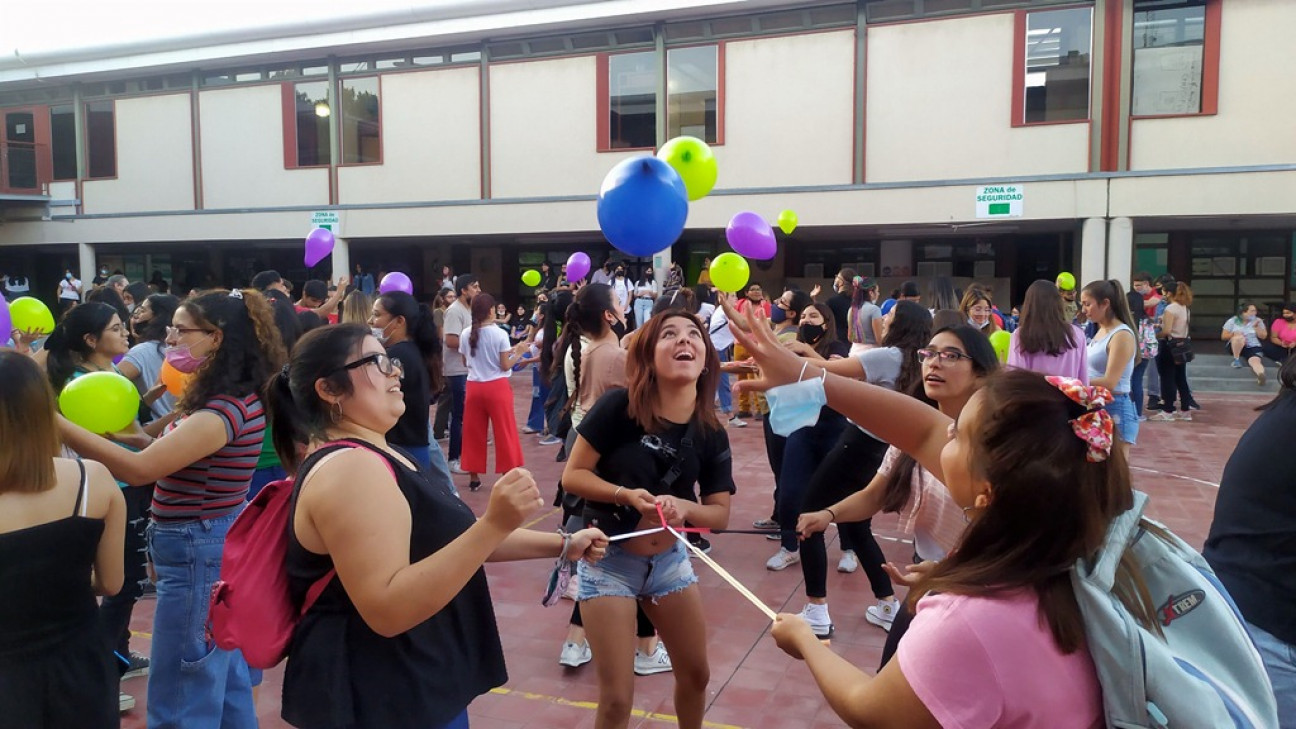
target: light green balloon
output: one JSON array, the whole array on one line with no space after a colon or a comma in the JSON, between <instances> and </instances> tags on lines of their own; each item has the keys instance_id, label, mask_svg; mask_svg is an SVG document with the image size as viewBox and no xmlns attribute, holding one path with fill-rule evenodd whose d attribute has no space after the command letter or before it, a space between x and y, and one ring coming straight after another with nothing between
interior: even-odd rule
<instances>
[{"instance_id":1,"label":"light green balloon","mask_svg":"<svg viewBox=\"0 0 1296 729\"><path fill-rule=\"evenodd\" d=\"M523 273L521 279L524 284L531 287L538 286L541 282L542 278L541 273L533 269L532 270L528 270Z\"/></svg>"}]
</instances>

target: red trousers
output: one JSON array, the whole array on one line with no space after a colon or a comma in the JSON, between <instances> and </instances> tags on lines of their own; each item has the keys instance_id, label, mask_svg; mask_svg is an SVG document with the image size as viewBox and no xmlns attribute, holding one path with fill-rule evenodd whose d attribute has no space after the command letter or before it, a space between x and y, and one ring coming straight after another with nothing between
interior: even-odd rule
<instances>
[{"instance_id":1,"label":"red trousers","mask_svg":"<svg viewBox=\"0 0 1296 729\"><path fill-rule=\"evenodd\" d=\"M503 474L514 468L523 466L523 458L515 417L513 392L508 378L502 378L487 382L467 382L462 430L463 440L460 467L469 472L478 474L487 472L487 426L489 421L494 434L496 457L496 473Z\"/></svg>"}]
</instances>

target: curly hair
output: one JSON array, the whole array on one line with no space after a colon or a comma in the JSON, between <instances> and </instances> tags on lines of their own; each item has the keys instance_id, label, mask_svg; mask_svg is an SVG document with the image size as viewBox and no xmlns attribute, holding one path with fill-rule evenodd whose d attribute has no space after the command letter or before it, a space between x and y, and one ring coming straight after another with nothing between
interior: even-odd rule
<instances>
[{"instance_id":1,"label":"curly hair","mask_svg":"<svg viewBox=\"0 0 1296 729\"><path fill-rule=\"evenodd\" d=\"M194 378L177 405L177 412L190 413L199 410L210 400L221 395L242 398L258 392L271 375L282 366L286 358L281 335L276 325L270 304L260 293L252 289L230 291L220 290L207 292L183 302L177 309L186 311L200 328L221 331L221 343L194 374Z\"/></svg>"}]
</instances>

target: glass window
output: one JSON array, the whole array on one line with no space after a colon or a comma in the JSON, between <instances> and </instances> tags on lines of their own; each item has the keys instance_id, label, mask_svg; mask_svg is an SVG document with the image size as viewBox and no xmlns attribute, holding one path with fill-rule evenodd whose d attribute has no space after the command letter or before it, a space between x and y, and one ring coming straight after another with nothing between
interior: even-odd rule
<instances>
[{"instance_id":1,"label":"glass window","mask_svg":"<svg viewBox=\"0 0 1296 729\"><path fill-rule=\"evenodd\" d=\"M1188 114L1201 112L1202 102L1202 76L1205 30L1205 0L1135 0L1133 17L1133 72L1131 98L1132 115Z\"/></svg>"},{"instance_id":2,"label":"glass window","mask_svg":"<svg viewBox=\"0 0 1296 729\"><path fill-rule=\"evenodd\" d=\"M1089 118L1090 70L1092 7L1061 10L1033 12L1027 15L1024 105L1024 122L1084 121Z\"/></svg>"},{"instance_id":3,"label":"glass window","mask_svg":"<svg viewBox=\"0 0 1296 729\"><path fill-rule=\"evenodd\" d=\"M341 82L340 104L342 112L339 122L343 163L381 163L379 81L377 77L346 79Z\"/></svg>"},{"instance_id":4,"label":"glass window","mask_svg":"<svg viewBox=\"0 0 1296 729\"><path fill-rule=\"evenodd\" d=\"M51 151L53 163L53 180L74 180L77 175L75 119L73 105L58 105L50 107L51 139Z\"/></svg>"},{"instance_id":5,"label":"glass window","mask_svg":"<svg viewBox=\"0 0 1296 729\"><path fill-rule=\"evenodd\" d=\"M96 101L85 104L85 124L87 147L88 178L110 178L116 176L114 106L112 101Z\"/></svg>"},{"instance_id":6,"label":"glass window","mask_svg":"<svg viewBox=\"0 0 1296 729\"><path fill-rule=\"evenodd\" d=\"M328 81L314 81L294 83L295 104L294 109L297 150L296 154L297 166L304 167L326 165L330 164L331 158L329 138L329 117L331 113L327 92Z\"/></svg>"},{"instance_id":7,"label":"glass window","mask_svg":"<svg viewBox=\"0 0 1296 729\"><path fill-rule=\"evenodd\" d=\"M714 145L718 140L717 108L718 102L718 46L711 45L696 47L668 50L667 96L668 138L684 135L694 136Z\"/></svg>"},{"instance_id":8,"label":"glass window","mask_svg":"<svg viewBox=\"0 0 1296 729\"><path fill-rule=\"evenodd\" d=\"M609 75L610 148L616 149L635 148L653 148L656 143L656 94L657 84L656 53L652 51L618 54L609 57L608 69Z\"/></svg>"}]
</instances>

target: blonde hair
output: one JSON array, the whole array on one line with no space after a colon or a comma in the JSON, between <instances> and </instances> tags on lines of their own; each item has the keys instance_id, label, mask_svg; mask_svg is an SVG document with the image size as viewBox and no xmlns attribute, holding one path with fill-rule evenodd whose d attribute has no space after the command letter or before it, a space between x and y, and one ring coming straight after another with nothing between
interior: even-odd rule
<instances>
[{"instance_id":1,"label":"blonde hair","mask_svg":"<svg viewBox=\"0 0 1296 729\"><path fill-rule=\"evenodd\" d=\"M367 324L370 317L373 304L373 298L356 288L344 298L338 323L354 323Z\"/></svg>"}]
</instances>

